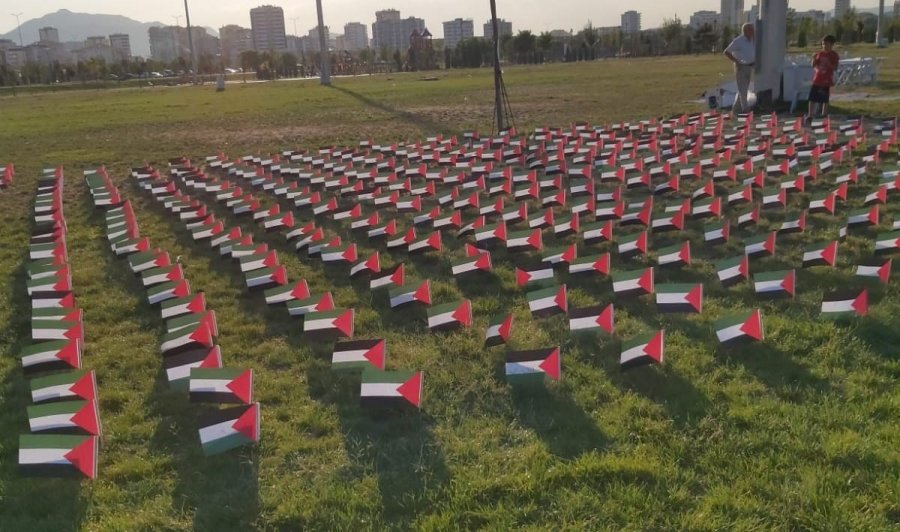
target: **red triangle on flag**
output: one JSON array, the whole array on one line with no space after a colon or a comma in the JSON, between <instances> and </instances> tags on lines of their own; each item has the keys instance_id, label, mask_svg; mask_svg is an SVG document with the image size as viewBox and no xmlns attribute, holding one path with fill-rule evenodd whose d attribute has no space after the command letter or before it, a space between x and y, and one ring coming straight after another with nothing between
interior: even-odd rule
<instances>
[{"instance_id":1,"label":"red triangle on flag","mask_svg":"<svg viewBox=\"0 0 900 532\"><path fill-rule=\"evenodd\" d=\"M91 435L100 435L100 428L99 419L96 402L91 400L86 402L84 406L71 417L71 422Z\"/></svg>"},{"instance_id":2,"label":"red triangle on flag","mask_svg":"<svg viewBox=\"0 0 900 532\"><path fill-rule=\"evenodd\" d=\"M212 332L209 327L205 322L201 322L201 324L196 328L194 332L189 335L189 339L190 339L207 347L211 347L213 344Z\"/></svg>"},{"instance_id":3,"label":"red triangle on flag","mask_svg":"<svg viewBox=\"0 0 900 532\"><path fill-rule=\"evenodd\" d=\"M357 247L355 243L350 245L343 253L342 256L345 261L350 262L355 262L357 259Z\"/></svg>"},{"instance_id":4,"label":"red triangle on flag","mask_svg":"<svg viewBox=\"0 0 900 532\"><path fill-rule=\"evenodd\" d=\"M524 286L531 280L532 276L528 271L520 269L521 268L516 268L516 277L517 285L521 287Z\"/></svg>"},{"instance_id":5,"label":"red triangle on flag","mask_svg":"<svg viewBox=\"0 0 900 532\"><path fill-rule=\"evenodd\" d=\"M659 363L663 363L664 353L664 330L660 330L646 345L643 352Z\"/></svg>"},{"instance_id":6,"label":"red triangle on flag","mask_svg":"<svg viewBox=\"0 0 900 532\"><path fill-rule=\"evenodd\" d=\"M854 301L852 305L853 308L859 316L865 316L868 311L868 291L864 288L861 293L857 297Z\"/></svg>"},{"instance_id":7,"label":"red triangle on flag","mask_svg":"<svg viewBox=\"0 0 900 532\"><path fill-rule=\"evenodd\" d=\"M693 289L689 291L685 298L687 303L689 303L698 313L702 313L703 289L703 285L698 283Z\"/></svg>"},{"instance_id":8,"label":"red triangle on flag","mask_svg":"<svg viewBox=\"0 0 900 532\"><path fill-rule=\"evenodd\" d=\"M571 245L562 253L561 257L561 261L566 263L570 263L574 261L577 257L577 250L575 245ZM646 232L644 232L644 236L646 236Z\"/></svg>"},{"instance_id":9,"label":"red triangle on flag","mask_svg":"<svg viewBox=\"0 0 900 532\"><path fill-rule=\"evenodd\" d=\"M892 263L892 259L888 259L885 264L880 267L878 271L878 276L880 280L883 284L888 284L890 279L891 269Z\"/></svg>"},{"instance_id":10,"label":"red triangle on flag","mask_svg":"<svg viewBox=\"0 0 900 532\"><path fill-rule=\"evenodd\" d=\"M763 328L761 316L761 311L756 309L740 328L740 331L752 338L756 340L763 340Z\"/></svg>"},{"instance_id":11,"label":"red triangle on flag","mask_svg":"<svg viewBox=\"0 0 900 532\"><path fill-rule=\"evenodd\" d=\"M561 362L559 354L559 349L556 348L540 363L539 368L544 371L547 376L555 380L560 380L561 374Z\"/></svg>"},{"instance_id":12,"label":"red triangle on flag","mask_svg":"<svg viewBox=\"0 0 900 532\"><path fill-rule=\"evenodd\" d=\"M380 369L384 370L385 366L385 343L383 339L374 346L365 352L364 357L374 366Z\"/></svg>"},{"instance_id":13,"label":"red triangle on flag","mask_svg":"<svg viewBox=\"0 0 900 532\"><path fill-rule=\"evenodd\" d=\"M206 356L200 364L199 368L221 368L222 366L221 352L220 347L217 345L212 347L209 351Z\"/></svg>"},{"instance_id":14,"label":"red triangle on flag","mask_svg":"<svg viewBox=\"0 0 900 532\"><path fill-rule=\"evenodd\" d=\"M463 326L466 327L470 326L472 323L472 313L471 302L468 300L464 300L460 306L453 313L452 317Z\"/></svg>"},{"instance_id":15,"label":"red triangle on flag","mask_svg":"<svg viewBox=\"0 0 900 532\"><path fill-rule=\"evenodd\" d=\"M562 285L558 291L556 295L554 300L556 304L563 312L567 312L567 292L566 285Z\"/></svg>"},{"instance_id":16,"label":"red triangle on flag","mask_svg":"<svg viewBox=\"0 0 900 532\"><path fill-rule=\"evenodd\" d=\"M822 258L828 265L833 266L835 265L838 248L838 241L833 241L826 246L822 251Z\"/></svg>"},{"instance_id":17,"label":"red triangle on flag","mask_svg":"<svg viewBox=\"0 0 900 532\"><path fill-rule=\"evenodd\" d=\"M649 293L653 293L654 289L654 271L653 267L648 267L645 271L641 276L639 280L639 285L645 292Z\"/></svg>"},{"instance_id":18,"label":"red triangle on flag","mask_svg":"<svg viewBox=\"0 0 900 532\"><path fill-rule=\"evenodd\" d=\"M187 297L190 293L190 288L189 284L187 280L180 280L173 290L173 295L176 297Z\"/></svg>"},{"instance_id":19,"label":"red triangle on flag","mask_svg":"<svg viewBox=\"0 0 900 532\"><path fill-rule=\"evenodd\" d=\"M226 386L235 396L243 402L248 404L252 401L253 381L253 369L248 369L235 378L230 381Z\"/></svg>"},{"instance_id":20,"label":"red triangle on flag","mask_svg":"<svg viewBox=\"0 0 900 532\"><path fill-rule=\"evenodd\" d=\"M417 372L409 379L397 388L397 392L414 406L420 407L422 391L422 386L423 376L422 372Z\"/></svg>"},{"instance_id":21,"label":"red triangle on flag","mask_svg":"<svg viewBox=\"0 0 900 532\"><path fill-rule=\"evenodd\" d=\"M596 322L606 333L612 334L614 329L614 307L612 303L603 310L596 321Z\"/></svg>"},{"instance_id":22,"label":"red triangle on flag","mask_svg":"<svg viewBox=\"0 0 900 532\"><path fill-rule=\"evenodd\" d=\"M482 253L476 260L474 263L475 268L485 271L490 271L492 267L491 258L490 253Z\"/></svg>"},{"instance_id":23,"label":"red triangle on flag","mask_svg":"<svg viewBox=\"0 0 900 532\"><path fill-rule=\"evenodd\" d=\"M259 403L254 403L233 423L232 428L249 439L254 442L258 441L259 437Z\"/></svg>"},{"instance_id":24,"label":"red triangle on flag","mask_svg":"<svg viewBox=\"0 0 900 532\"><path fill-rule=\"evenodd\" d=\"M291 292L291 296L296 299L305 299L311 296L310 295L308 285L305 279L300 279L295 285Z\"/></svg>"},{"instance_id":25,"label":"red triangle on flag","mask_svg":"<svg viewBox=\"0 0 900 532\"><path fill-rule=\"evenodd\" d=\"M340 316L334 319L333 326L341 333L348 337L352 337L354 329L354 316L355 314L353 309L349 309Z\"/></svg>"},{"instance_id":26,"label":"red triangle on flag","mask_svg":"<svg viewBox=\"0 0 900 532\"><path fill-rule=\"evenodd\" d=\"M97 437L89 437L82 443L65 453L64 458L70 462L75 468L91 479L96 478L96 471Z\"/></svg>"},{"instance_id":27,"label":"red triangle on flag","mask_svg":"<svg viewBox=\"0 0 900 532\"><path fill-rule=\"evenodd\" d=\"M330 292L326 292L320 299L315 307L315 311L321 312L326 311L334 310L334 305L333 298Z\"/></svg>"},{"instance_id":28,"label":"red triangle on flag","mask_svg":"<svg viewBox=\"0 0 900 532\"><path fill-rule=\"evenodd\" d=\"M498 329L498 333L501 338L504 342L508 341L511 333L511 329L513 321L513 315L511 314L505 318L501 324Z\"/></svg>"},{"instance_id":29,"label":"red triangle on flag","mask_svg":"<svg viewBox=\"0 0 900 532\"><path fill-rule=\"evenodd\" d=\"M70 340L77 339L82 339L84 338L83 334L83 330L82 323L78 323L72 327L64 333L65 338Z\"/></svg>"},{"instance_id":30,"label":"red triangle on flag","mask_svg":"<svg viewBox=\"0 0 900 532\"><path fill-rule=\"evenodd\" d=\"M414 293L413 298L416 301L429 305L431 304L431 298L430 281L426 280L418 287Z\"/></svg>"},{"instance_id":31,"label":"red triangle on flag","mask_svg":"<svg viewBox=\"0 0 900 532\"><path fill-rule=\"evenodd\" d=\"M74 383L70 386L69 391L81 398L85 400L91 401L96 399L97 392L96 387L96 379L94 371L88 371Z\"/></svg>"}]
</instances>

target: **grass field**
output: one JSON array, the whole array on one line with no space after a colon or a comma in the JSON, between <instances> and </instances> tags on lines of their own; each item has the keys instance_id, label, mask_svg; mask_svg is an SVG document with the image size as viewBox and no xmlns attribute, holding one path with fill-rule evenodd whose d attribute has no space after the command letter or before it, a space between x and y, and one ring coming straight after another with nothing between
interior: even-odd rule
<instances>
[{"instance_id":1,"label":"grass field","mask_svg":"<svg viewBox=\"0 0 900 532\"><path fill-rule=\"evenodd\" d=\"M425 370L425 397L421 416L374 416L357 408L358 381L330 372L330 345L307 344L295 320L246 291L239 271L223 264L126 178L129 165L183 155L199 158L221 150L234 157L283 149L349 143L370 137L381 143L492 126L489 70L440 72L437 81L422 81L420 73L337 80L330 90L311 81L232 85L222 94L209 87L79 91L0 97L0 162L16 162L17 182L1 194L0 291L0 452L0 530L461 529L744 529L877 530L900 526L900 329L900 295L896 281L879 294L867 319L843 326L817 320L818 286L846 281L851 259L863 255L862 239L850 238L837 272L801 272L801 294L794 304L765 303L767 341L759 346L722 353L709 329L715 316L755 301L750 286L728 291L709 285L704 316L666 318L639 304L617 307L617 337L625 338L647 327L667 327L667 364L624 373L618 369L619 340L570 339L565 319L532 320L507 261L488 280L466 287L448 277L447 261L461 246L409 264L414 276L432 279L436 302L473 297L477 327L449 335L427 335L420 310L392 312L363 286L292 253L282 239L244 221L243 228L278 251L291 279L306 278L315 291L333 290L338 305L358 308L357 338L387 338L389 368ZM16 471L17 436L27 430L28 385L14 356L29 338L24 269L35 180L43 163L65 164L68 241L78 303L86 310L85 366L97 369L104 434L97 481L24 479ZM103 236L103 213L92 208L80 170L103 163L134 205L142 234L181 259L194 289L204 290L218 317L225 365L256 369L256 398L264 405L260 446L206 459L196 441L194 410L180 393L168 391L157 350L163 324L124 262L112 256ZM719 56L688 57L508 68L506 80L519 129L584 120L599 124L699 110L692 101L729 71ZM487 316L515 308L514 349L563 346L563 380L545 391L513 392L502 379L503 349L482 349ZM570 301L575 307L612 299L608 281L571 282ZM889 94L900 85L900 48L875 52L887 56L882 83L872 94ZM839 113L900 114L900 100L839 105ZM805 239L788 239L785 260L797 257ZM226 210L215 211L223 220L236 221ZM772 270L784 261L766 258Z\"/></svg>"}]
</instances>

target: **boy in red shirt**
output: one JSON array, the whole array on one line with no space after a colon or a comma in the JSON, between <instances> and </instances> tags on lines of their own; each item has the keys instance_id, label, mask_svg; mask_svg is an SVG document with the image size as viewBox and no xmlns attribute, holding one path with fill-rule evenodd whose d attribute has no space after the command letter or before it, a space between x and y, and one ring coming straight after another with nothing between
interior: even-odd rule
<instances>
[{"instance_id":1,"label":"boy in red shirt","mask_svg":"<svg viewBox=\"0 0 900 532\"><path fill-rule=\"evenodd\" d=\"M827 116L830 97L830 87L834 85L833 75L839 64L839 56L833 49L836 39L831 35L826 35L821 42L823 50L815 54L812 63L814 70L813 83L808 97L809 107L807 122L811 122L816 108L820 107L820 116Z\"/></svg>"}]
</instances>

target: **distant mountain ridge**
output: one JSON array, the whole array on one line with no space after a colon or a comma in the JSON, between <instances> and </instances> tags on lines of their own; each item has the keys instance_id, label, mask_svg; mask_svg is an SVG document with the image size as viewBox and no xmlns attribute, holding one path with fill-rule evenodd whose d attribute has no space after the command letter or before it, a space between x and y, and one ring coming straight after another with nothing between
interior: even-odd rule
<instances>
[{"instance_id":1,"label":"distant mountain ridge","mask_svg":"<svg viewBox=\"0 0 900 532\"><path fill-rule=\"evenodd\" d=\"M150 57L150 48L148 31L150 27L167 25L160 22L140 22L124 16L101 14L77 13L63 9L53 13L47 14L41 17L22 22L21 29L23 41L26 45L38 41L39 37L38 29L47 26L57 28L59 32L60 41L82 41L90 36L106 36L117 33L129 34L133 56ZM18 30L14 29L4 34L0 34L0 39L9 39L17 43L19 42Z\"/></svg>"}]
</instances>

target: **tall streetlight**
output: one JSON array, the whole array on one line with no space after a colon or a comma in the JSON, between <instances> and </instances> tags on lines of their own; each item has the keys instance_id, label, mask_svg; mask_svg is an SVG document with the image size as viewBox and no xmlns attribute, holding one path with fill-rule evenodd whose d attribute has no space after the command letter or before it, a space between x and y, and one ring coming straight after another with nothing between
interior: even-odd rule
<instances>
[{"instance_id":1,"label":"tall streetlight","mask_svg":"<svg viewBox=\"0 0 900 532\"><path fill-rule=\"evenodd\" d=\"M325 35L325 30L321 0L316 0L318 23L318 27L320 51L321 60L320 77L320 84L330 87L331 81L329 56L327 42Z\"/></svg>"},{"instance_id":2,"label":"tall streetlight","mask_svg":"<svg viewBox=\"0 0 900 532\"><path fill-rule=\"evenodd\" d=\"M180 17L181 19L183 15L173 15L172 18L175 19L175 25L176 27L180 27Z\"/></svg>"},{"instance_id":3,"label":"tall streetlight","mask_svg":"<svg viewBox=\"0 0 900 532\"><path fill-rule=\"evenodd\" d=\"M184 0L185 14L189 45L191 57L193 76L193 84L198 85L198 72L197 57L194 46L193 41L187 0Z\"/></svg>"},{"instance_id":4,"label":"tall streetlight","mask_svg":"<svg viewBox=\"0 0 900 532\"><path fill-rule=\"evenodd\" d=\"M20 16L24 13L17 13L15 14L11 14L11 16L15 17L17 21L17 26L20 44L20 46L24 46L21 29L20 18Z\"/></svg>"}]
</instances>

